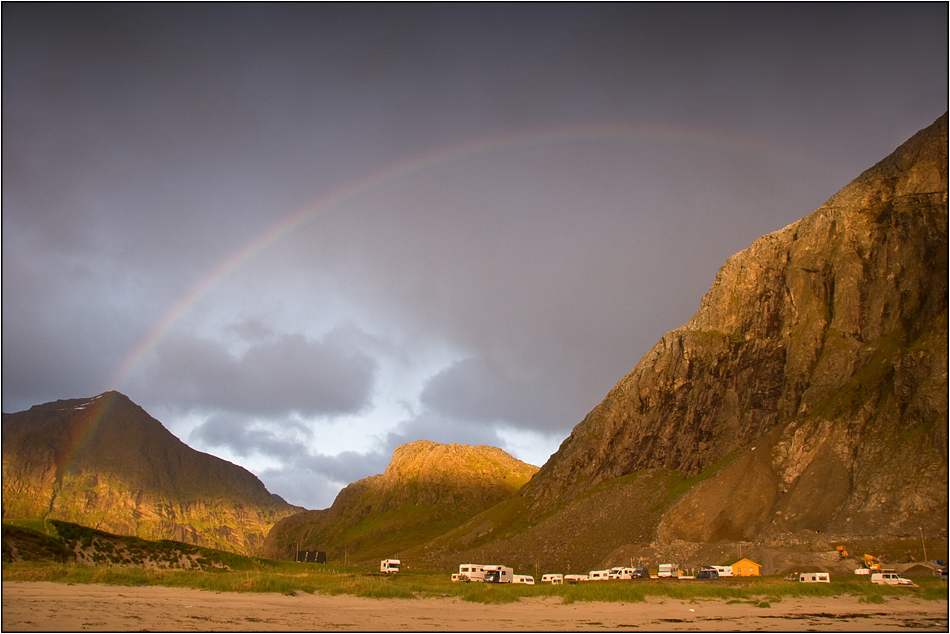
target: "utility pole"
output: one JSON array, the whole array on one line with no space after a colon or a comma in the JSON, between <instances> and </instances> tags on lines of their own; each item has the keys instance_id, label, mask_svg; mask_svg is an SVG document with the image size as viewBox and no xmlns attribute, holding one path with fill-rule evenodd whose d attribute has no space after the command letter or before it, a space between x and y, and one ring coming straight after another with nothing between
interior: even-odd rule
<instances>
[{"instance_id":1,"label":"utility pole","mask_svg":"<svg viewBox=\"0 0 950 634\"><path fill-rule=\"evenodd\" d=\"M927 558L927 553L922 530L922 527L919 527L924 555L924 560L925 562L929 561L928 556Z\"/></svg>"}]
</instances>

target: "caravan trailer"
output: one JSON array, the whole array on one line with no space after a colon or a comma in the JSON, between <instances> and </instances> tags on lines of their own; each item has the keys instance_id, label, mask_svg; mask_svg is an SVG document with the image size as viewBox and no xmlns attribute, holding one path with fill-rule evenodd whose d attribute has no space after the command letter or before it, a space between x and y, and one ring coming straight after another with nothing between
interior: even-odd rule
<instances>
[{"instance_id":1,"label":"caravan trailer","mask_svg":"<svg viewBox=\"0 0 950 634\"><path fill-rule=\"evenodd\" d=\"M609 579L610 570L591 570L588 575L588 580L605 580Z\"/></svg>"},{"instance_id":2,"label":"caravan trailer","mask_svg":"<svg viewBox=\"0 0 950 634\"><path fill-rule=\"evenodd\" d=\"M813 572L809 573L799 573L799 582L810 583L830 583L830 574L826 572Z\"/></svg>"},{"instance_id":3,"label":"caravan trailer","mask_svg":"<svg viewBox=\"0 0 950 634\"><path fill-rule=\"evenodd\" d=\"M381 560L380 569L381 573L399 573L400 560L396 559L387 559Z\"/></svg>"},{"instance_id":4,"label":"caravan trailer","mask_svg":"<svg viewBox=\"0 0 950 634\"><path fill-rule=\"evenodd\" d=\"M716 570L719 577L730 577L734 576L734 572L731 566L710 566L711 568Z\"/></svg>"},{"instance_id":5,"label":"caravan trailer","mask_svg":"<svg viewBox=\"0 0 950 634\"><path fill-rule=\"evenodd\" d=\"M678 566L674 564L660 564L659 567L657 576L661 578L674 578L679 577L679 573Z\"/></svg>"},{"instance_id":6,"label":"caravan trailer","mask_svg":"<svg viewBox=\"0 0 950 634\"><path fill-rule=\"evenodd\" d=\"M563 584L564 578L563 574L544 574L541 579L541 583L550 583L553 585L559 585Z\"/></svg>"},{"instance_id":7,"label":"caravan trailer","mask_svg":"<svg viewBox=\"0 0 950 634\"><path fill-rule=\"evenodd\" d=\"M533 576L527 575L514 575L513 578L512 583L517 584L535 585L535 582Z\"/></svg>"}]
</instances>

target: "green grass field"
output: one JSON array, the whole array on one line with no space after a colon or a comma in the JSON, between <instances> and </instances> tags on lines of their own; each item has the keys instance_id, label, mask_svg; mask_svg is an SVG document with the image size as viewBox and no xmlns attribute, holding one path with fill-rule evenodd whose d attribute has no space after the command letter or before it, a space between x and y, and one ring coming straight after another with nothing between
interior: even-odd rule
<instances>
[{"instance_id":1,"label":"green grass field","mask_svg":"<svg viewBox=\"0 0 950 634\"><path fill-rule=\"evenodd\" d=\"M649 597L685 601L720 600L746 602L763 606L801 597L857 596L862 602L881 603L891 597L911 597L927 600L948 600L948 582L928 577L915 578L920 588L901 588L873 585L866 579L840 577L827 584L802 584L777 577L737 578L716 581L656 580L600 581L555 586L469 583L452 583L448 572L404 571L388 577L365 568L262 561L253 570L206 572L78 565L43 562L8 563L3 566L2 581L47 581L71 584L96 583L123 586L170 586L226 592L251 592L344 594L373 598L457 597L469 601L489 604L513 602L523 597L554 596L565 602L643 602Z\"/></svg>"}]
</instances>

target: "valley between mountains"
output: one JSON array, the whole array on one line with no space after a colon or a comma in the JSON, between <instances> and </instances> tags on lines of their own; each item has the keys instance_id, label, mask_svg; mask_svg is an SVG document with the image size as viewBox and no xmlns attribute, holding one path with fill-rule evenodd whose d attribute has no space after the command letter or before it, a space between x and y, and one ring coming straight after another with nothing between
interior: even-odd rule
<instances>
[{"instance_id":1,"label":"valley between mountains","mask_svg":"<svg viewBox=\"0 0 950 634\"><path fill-rule=\"evenodd\" d=\"M529 466L496 448L416 441L397 448L386 471L346 486L329 509L308 510L286 503L244 468L189 448L125 396L114 391L91 398L59 401L2 416L3 520L60 520L115 534L163 540L276 559L291 559L298 550L323 550L332 561L368 564L390 556L417 570L450 570L467 561L497 562L523 570L584 571L616 565L725 563L739 552L760 562L766 575L805 565L830 570L848 566L835 551L835 544L899 559L927 537L936 553L947 555L948 489L948 361L947 117L945 113L800 221L763 237L724 263L693 319L666 334L574 429L542 467ZM4 559L16 558L4 530Z\"/></svg>"}]
</instances>

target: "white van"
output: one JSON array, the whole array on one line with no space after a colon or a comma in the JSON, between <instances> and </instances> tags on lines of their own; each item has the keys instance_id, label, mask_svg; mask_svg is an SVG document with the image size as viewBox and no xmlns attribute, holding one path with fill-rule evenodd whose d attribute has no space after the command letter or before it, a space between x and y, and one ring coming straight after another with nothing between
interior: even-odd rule
<instances>
[{"instance_id":1,"label":"white van","mask_svg":"<svg viewBox=\"0 0 950 634\"><path fill-rule=\"evenodd\" d=\"M517 584L535 585L535 580L534 582L533 576L527 575L514 575L513 578L512 583Z\"/></svg>"},{"instance_id":2,"label":"white van","mask_svg":"<svg viewBox=\"0 0 950 634\"><path fill-rule=\"evenodd\" d=\"M799 573L799 582L810 583L830 583L830 574L826 572L815 572L811 573Z\"/></svg>"},{"instance_id":3,"label":"white van","mask_svg":"<svg viewBox=\"0 0 950 634\"><path fill-rule=\"evenodd\" d=\"M871 583L882 585L916 586L911 580L902 577L895 572L884 572L882 573L873 573L871 576Z\"/></svg>"},{"instance_id":4,"label":"white van","mask_svg":"<svg viewBox=\"0 0 950 634\"><path fill-rule=\"evenodd\" d=\"M564 578L562 574L544 574L541 579L541 583L550 583L553 585L559 585L563 584Z\"/></svg>"},{"instance_id":5,"label":"white van","mask_svg":"<svg viewBox=\"0 0 950 634\"><path fill-rule=\"evenodd\" d=\"M633 579L634 572L634 568L624 567L615 567L610 569L608 577L610 579Z\"/></svg>"}]
</instances>

